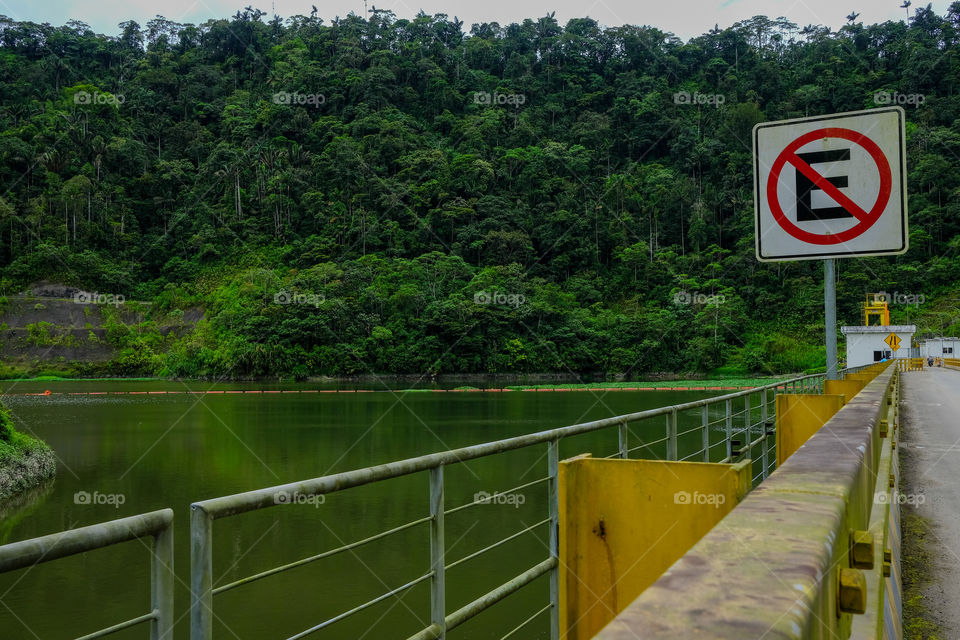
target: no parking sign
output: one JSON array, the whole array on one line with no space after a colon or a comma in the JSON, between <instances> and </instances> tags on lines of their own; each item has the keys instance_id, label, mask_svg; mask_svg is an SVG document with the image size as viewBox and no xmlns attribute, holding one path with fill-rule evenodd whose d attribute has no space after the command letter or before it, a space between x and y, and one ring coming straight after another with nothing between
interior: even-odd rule
<instances>
[{"instance_id":1,"label":"no parking sign","mask_svg":"<svg viewBox=\"0 0 960 640\"><path fill-rule=\"evenodd\" d=\"M778 261L900 254L908 249L907 209L905 175L905 121L902 107L887 108L758 124L754 129L754 169L757 258L762 261Z\"/></svg>"}]
</instances>

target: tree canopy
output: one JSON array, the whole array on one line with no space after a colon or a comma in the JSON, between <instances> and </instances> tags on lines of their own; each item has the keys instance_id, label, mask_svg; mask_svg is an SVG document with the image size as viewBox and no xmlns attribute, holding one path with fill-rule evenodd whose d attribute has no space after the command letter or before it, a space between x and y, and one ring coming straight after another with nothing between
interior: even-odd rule
<instances>
[{"instance_id":1,"label":"tree canopy","mask_svg":"<svg viewBox=\"0 0 960 640\"><path fill-rule=\"evenodd\" d=\"M759 264L754 258L751 127L761 121L901 104L907 109L911 250L903 257L841 262L841 318L853 323L864 292L887 290L945 297L960 277L960 58L960 1L942 16L920 7L908 23L849 24L838 31L760 16L684 41L651 26L604 27L588 17L560 25L552 15L516 24L463 24L442 14L399 19L384 9L327 21L314 15L280 19L252 9L196 26L158 17L143 25L123 21L116 36L98 35L78 20L59 27L0 18L0 286L7 295L43 278L154 302L157 315L199 305L206 314L194 332L161 341L124 331L118 339L141 355L123 371L199 376L546 371L627 373L708 370L779 371L815 368L823 364L822 278L819 263Z\"/></svg>"}]
</instances>

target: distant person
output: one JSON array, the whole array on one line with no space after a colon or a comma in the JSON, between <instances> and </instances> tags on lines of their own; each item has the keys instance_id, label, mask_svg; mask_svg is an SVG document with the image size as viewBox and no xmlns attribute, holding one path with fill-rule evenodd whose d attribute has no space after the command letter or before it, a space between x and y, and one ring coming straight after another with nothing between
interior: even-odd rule
<instances>
[{"instance_id":1,"label":"distant person","mask_svg":"<svg viewBox=\"0 0 960 640\"><path fill-rule=\"evenodd\" d=\"M934 359L932 356L928 356L928 365L929 367L933 367L934 363Z\"/></svg>"}]
</instances>

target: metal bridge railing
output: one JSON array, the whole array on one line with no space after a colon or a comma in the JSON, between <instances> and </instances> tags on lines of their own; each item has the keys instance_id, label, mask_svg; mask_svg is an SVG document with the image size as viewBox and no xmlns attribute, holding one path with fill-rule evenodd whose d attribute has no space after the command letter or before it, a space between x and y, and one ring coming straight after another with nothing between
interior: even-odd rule
<instances>
[{"instance_id":1,"label":"metal bridge railing","mask_svg":"<svg viewBox=\"0 0 960 640\"><path fill-rule=\"evenodd\" d=\"M825 374L807 376L708 399L608 418L302 481L192 503L191 509L191 640L213 639L214 596L275 574L340 554L422 525L430 526L430 566L424 573L376 597L291 636L288 640L304 638L428 580L430 585L430 625L411 636L409 640L436 639L545 574L549 576L550 602L503 637L510 638L539 616L549 611L551 639L559 639L558 485L559 441L573 436L609 429L618 431L618 449L611 457L627 458L641 450L669 460L700 460L710 462L731 462L753 458L754 450L761 449L754 484L766 478L775 466L774 421L776 393L822 393ZM213 528L214 520L299 501L291 498L323 495L421 472L429 473L429 515L341 546L213 588ZM444 521L447 515L478 505L476 501L448 508L444 499L444 467L537 445L546 447L546 476L500 493L505 494L543 483L548 487L548 509L542 520L455 561L447 563ZM542 526L548 526L548 556L498 587L453 612L446 611L445 572ZM663 416L664 437L633 444L630 424ZM680 457L680 439L687 445L695 439L700 448ZM680 416L697 425L679 432ZM723 433L723 439L712 442L711 433Z\"/></svg>"},{"instance_id":2,"label":"metal bridge railing","mask_svg":"<svg viewBox=\"0 0 960 640\"><path fill-rule=\"evenodd\" d=\"M151 611L147 613L82 636L76 640L91 640L104 637L149 621L151 640L171 640L174 620L174 600L173 511L168 508L0 546L0 573L11 571L136 539L152 537L151 554Z\"/></svg>"}]
</instances>

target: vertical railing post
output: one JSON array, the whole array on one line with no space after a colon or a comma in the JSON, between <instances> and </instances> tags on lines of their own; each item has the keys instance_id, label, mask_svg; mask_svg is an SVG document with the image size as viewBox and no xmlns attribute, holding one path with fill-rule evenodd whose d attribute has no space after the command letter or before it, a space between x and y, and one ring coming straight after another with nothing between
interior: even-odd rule
<instances>
[{"instance_id":1,"label":"vertical railing post","mask_svg":"<svg viewBox=\"0 0 960 640\"><path fill-rule=\"evenodd\" d=\"M560 635L559 601L560 597L559 580L561 569L559 559L559 444L557 439L547 442L548 454L548 506L550 523L549 524L549 552L552 558L556 559L556 563L550 574L549 581L550 601L552 605L550 615L550 640L559 640Z\"/></svg>"},{"instance_id":2,"label":"vertical railing post","mask_svg":"<svg viewBox=\"0 0 960 640\"><path fill-rule=\"evenodd\" d=\"M753 431L752 430L752 407L749 393L744 398L745 424L746 431L745 440L745 446L747 449L747 459L752 460L752 448L751 444ZM752 462L751 465L751 481L753 477L752 468Z\"/></svg>"},{"instance_id":3,"label":"vertical railing post","mask_svg":"<svg viewBox=\"0 0 960 640\"><path fill-rule=\"evenodd\" d=\"M763 389L760 403L761 411L761 422L763 434L761 450L762 460L762 479L766 479L768 475L769 443L768 426L768 396L767 389Z\"/></svg>"},{"instance_id":4,"label":"vertical railing post","mask_svg":"<svg viewBox=\"0 0 960 640\"><path fill-rule=\"evenodd\" d=\"M446 635L445 614L445 549L444 526L444 480L443 465L439 465L430 469L429 477L430 487L430 510L431 518L430 535L431 587L431 625L440 631L435 637L441 640L445 640Z\"/></svg>"},{"instance_id":5,"label":"vertical railing post","mask_svg":"<svg viewBox=\"0 0 960 640\"><path fill-rule=\"evenodd\" d=\"M677 412L674 408L666 417L667 425L667 460L678 460L677 425Z\"/></svg>"},{"instance_id":6,"label":"vertical railing post","mask_svg":"<svg viewBox=\"0 0 960 640\"><path fill-rule=\"evenodd\" d=\"M628 459L629 455L629 449L628 434L629 436L628 425L626 422L621 422L618 427L619 439L619 459Z\"/></svg>"},{"instance_id":7,"label":"vertical railing post","mask_svg":"<svg viewBox=\"0 0 960 640\"><path fill-rule=\"evenodd\" d=\"M728 398L725 402L725 425L726 443L727 457L732 461L733 456L732 447L733 426L732 409L732 400Z\"/></svg>"},{"instance_id":8,"label":"vertical railing post","mask_svg":"<svg viewBox=\"0 0 960 640\"><path fill-rule=\"evenodd\" d=\"M150 640L172 640L173 634L174 612L174 568L172 511L170 513L170 519L164 528L153 536L151 560L151 606L157 617L151 622Z\"/></svg>"},{"instance_id":9,"label":"vertical railing post","mask_svg":"<svg viewBox=\"0 0 960 640\"><path fill-rule=\"evenodd\" d=\"M211 640L213 616L212 572L213 568L212 537L213 518L199 505L193 504L191 510L191 640Z\"/></svg>"},{"instance_id":10,"label":"vertical railing post","mask_svg":"<svg viewBox=\"0 0 960 640\"><path fill-rule=\"evenodd\" d=\"M705 404L702 408L701 424L702 428L702 437L703 459L704 462L710 462L710 446L709 423L709 404Z\"/></svg>"}]
</instances>

